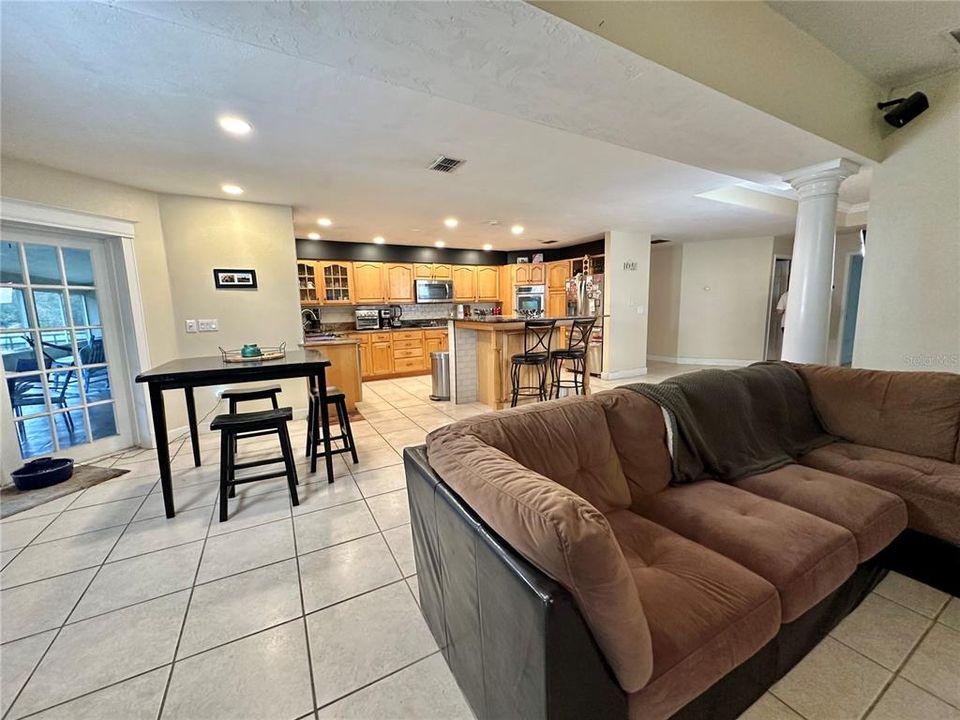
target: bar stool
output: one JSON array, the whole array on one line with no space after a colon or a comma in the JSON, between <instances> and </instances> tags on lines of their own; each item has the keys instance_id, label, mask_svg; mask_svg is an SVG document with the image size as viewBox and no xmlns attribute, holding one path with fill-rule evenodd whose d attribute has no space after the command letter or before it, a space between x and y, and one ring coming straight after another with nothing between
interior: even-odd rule
<instances>
[{"instance_id":1,"label":"bar stool","mask_svg":"<svg viewBox=\"0 0 960 720\"><path fill-rule=\"evenodd\" d=\"M333 405L336 410L340 430L340 434L330 437L330 442L341 441L344 447L330 450L332 455L350 452L353 464L359 462L355 443L347 411L345 393L341 390L334 386L327 386L327 405ZM331 431L329 427L321 428L321 419L319 391L312 377L308 382L308 428L306 444L306 456L310 458L313 452L318 457L325 457L327 453L317 449L321 446L323 436Z\"/></svg>"},{"instance_id":2,"label":"bar stool","mask_svg":"<svg viewBox=\"0 0 960 720\"><path fill-rule=\"evenodd\" d=\"M582 394L584 389L583 378L587 371L586 360L590 337L596 321L596 317L582 320L575 320L571 327L567 348L553 351L551 355L551 385L549 397L554 398L554 391L559 399L561 388L572 389L576 395ZM571 360L572 365L573 381L562 379L563 363Z\"/></svg>"},{"instance_id":3,"label":"bar stool","mask_svg":"<svg viewBox=\"0 0 960 720\"><path fill-rule=\"evenodd\" d=\"M238 403L259 400L269 399L274 409L279 408L277 395L281 392L281 388L278 384L270 386L242 387L224 389L220 394L221 399L228 401L229 414L237 414ZM269 434L273 434L271 430L266 432L246 433L234 436L234 453L237 452L236 440L240 437L246 438Z\"/></svg>"},{"instance_id":4,"label":"bar stool","mask_svg":"<svg viewBox=\"0 0 960 720\"><path fill-rule=\"evenodd\" d=\"M557 320L527 320L524 324L524 352L511 356L511 376L512 390L511 407L515 407L519 397L536 397L540 400L547 400L546 381L552 339ZM535 368L539 382L535 385L521 386L521 370L525 367Z\"/></svg>"},{"instance_id":5,"label":"bar stool","mask_svg":"<svg viewBox=\"0 0 960 720\"><path fill-rule=\"evenodd\" d=\"M300 505L296 488L298 480L287 424L292 418L292 408L281 408L245 413L222 414L215 417L209 428L221 431L221 453L219 507L219 522L227 521L227 497L234 497L236 485L280 477L287 477L291 501L294 506ZM240 463L236 462L236 439L239 435L250 436L251 432L260 435L277 434L281 449L281 456ZM283 470L263 473L236 479L236 470L281 463L285 464Z\"/></svg>"}]
</instances>

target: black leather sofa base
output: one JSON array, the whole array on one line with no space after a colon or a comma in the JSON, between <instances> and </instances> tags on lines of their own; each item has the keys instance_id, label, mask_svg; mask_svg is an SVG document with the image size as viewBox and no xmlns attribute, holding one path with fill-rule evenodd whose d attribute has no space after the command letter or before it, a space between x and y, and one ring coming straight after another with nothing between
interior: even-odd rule
<instances>
[{"instance_id":1,"label":"black leather sofa base","mask_svg":"<svg viewBox=\"0 0 960 720\"><path fill-rule=\"evenodd\" d=\"M529 563L491 531L468 506L429 467L423 446L405 449L404 457L422 613L452 672L478 720L600 720L627 718L627 701L567 590ZM862 564L846 582L821 602L782 629L766 646L676 713L670 720L734 720L784 675L866 597L887 572L880 556Z\"/></svg>"},{"instance_id":2,"label":"black leather sofa base","mask_svg":"<svg viewBox=\"0 0 960 720\"><path fill-rule=\"evenodd\" d=\"M890 569L929 585L954 596L960 595L960 547L945 540L912 530L907 529L892 543L880 553L882 565Z\"/></svg>"}]
</instances>

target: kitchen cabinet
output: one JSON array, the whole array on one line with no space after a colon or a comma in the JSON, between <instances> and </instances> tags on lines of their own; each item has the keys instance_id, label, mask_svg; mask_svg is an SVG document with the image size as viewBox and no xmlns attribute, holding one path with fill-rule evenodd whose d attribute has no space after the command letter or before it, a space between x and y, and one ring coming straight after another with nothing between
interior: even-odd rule
<instances>
[{"instance_id":1,"label":"kitchen cabinet","mask_svg":"<svg viewBox=\"0 0 960 720\"><path fill-rule=\"evenodd\" d=\"M479 266L475 268L476 282L476 300L480 302L493 302L499 300L499 268L494 266Z\"/></svg>"},{"instance_id":2,"label":"kitchen cabinet","mask_svg":"<svg viewBox=\"0 0 960 720\"><path fill-rule=\"evenodd\" d=\"M391 342L389 338L385 341L378 341L371 337L370 350L370 362L371 376L390 375L393 371L393 355Z\"/></svg>"},{"instance_id":3,"label":"kitchen cabinet","mask_svg":"<svg viewBox=\"0 0 960 720\"><path fill-rule=\"evenodd\" d=\"M453 279L453 301L472 302L476 300L476 274L474 266L454 266L452 271Z\"/></svg>"},{"instance_id":4,"label":"kitchen cabinet","mask_svg":"<svg viewBox=\"0 0 960 720\"><path fill-rule=\"evenodd\" d=\"M362 333L356 333L352 334L348 334L347 337L356 340L358 344L359 355L360 359L361 377L365 378L370 376L372 372L371 350L370 335Z\"/></svg>"},{"instance_id":5,"label":"kitchen cabinet","mask_svg":"<svg viewBox=\"0 0 960 720\"><path fill-rule=\"evenodd\" d=\"M564 291L551 290L547 294L547 305L546 309L548 317L561 317L566 316L566 295Z\"/></svg>"},{"instance_id":6,"label":"kitchen cabinet","mask_svg":"<svg viewBox=\"0 0 960 720\"><path fill-rule=\"evenodd\" d=\"M540 285L545 284L545 270L544 265L539 263L535 264L525 263L515 265L514 276L514 284L521 285Z\"/></svg>"},{"instance_id":7,"label":"kitchen cabinet","mask_svg":"<svg viewBox=\"0 0 960 720\"><path fill-rule=\"evenodd\" d=\"M353 295L353 269L351 263L339 261L318 261L315 266L322 286L323 294L321 300L322 304L352 304L356 302Z\"/></svg>"},{"instance_id":8,"label":"kitchen cabinet","mask_svg":"<svg viewBox=\"0 0 960 720\"><path fill-rule=\"evenodd\" d=\"M307 260L300 260L297 264L297 270L300 299L300 304L317 304L320 300L318 293L318 276L316 270L316 262Z\"/></svg>"},{"instance_id":9,"label":"kitchen cabinet","mask_svg":"<svg viewBox=\"0 0 960 720\"><path fill-rule=\"evenodd\" d=\"M354 304L381 304L385 302L383 264L378 262L353 262L354 296Z\"/></svg>"},{"instance_id":10,"label":"kitchen cabinet","mask_svg":"<svg viewBox=\"0 0 960 720\"><path fill-rule=\"evenodd\" d=\"M452 265L448 264L433 264L433 279L452 279Z\"/></svg>"},{"instance_id":11,"label":"kitchen cabinet","mask_svg":"<svg viewBox=\"0 0 960 720\"><path fill-rule=\"evenodd\" d=\"M446 330L428 330L424 332L424 343L425 369L429 369L430 355L433 352L448 351L448 338Z\"/></svg>"},{"instance_id":12,"label":"kitchen cabinet","mask_svg":"<svg viewBox=\"0 0 960 720\"><path fill-rule=\"evenodd\" d=\"M570 261L558 261L547 264L546 284L549 291L561 290L564 289L566 280L572 277L571 272L571 265Z\"/></svg>"},{"instance_id":13,"label":"kitchen cabinet","mask_svg":"<svg viewBox=\"0 0 960 720\"><path fill-rule=\"evenodd\" d=\"M448 264L424 263L417 263L413 265L414 279L452 279L452 266Z\"/></svg>"},{"instance_id":14,"label":"kitchen cabinet","mask_svg":"<svg viewBox=\"0 0 960 720\"><path fill-rule=\"evenodd\" d=\"M414 266L410 264L388 263L383 266L383 276L386 293L386 301L393 303L414 303Z\"/></svg>"}]
</instances>

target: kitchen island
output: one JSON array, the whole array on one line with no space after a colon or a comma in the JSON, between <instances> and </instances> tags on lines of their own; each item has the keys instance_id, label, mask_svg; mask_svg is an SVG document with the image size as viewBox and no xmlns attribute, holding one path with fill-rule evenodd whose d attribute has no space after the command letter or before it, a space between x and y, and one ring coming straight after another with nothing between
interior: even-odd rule
<instances>
[{"instance_id":1,"label":"kitchen island","mask_svg":"<svg viewBox=\"0 0 960 720\"><path fill-rule=\"evenodd\" d=\"M524 317L487 316L480 318L458 319L449 321L451 364L451 399L458 404L474 402L483 403L495 411L510 406L511 394L511 356L524 352ZM547 317L538 319L556 320L557 324L551 344L551 350L566 347L569 328L575 320L588 318L576 316ZM535 385L536 370L528 366L521 369L521 385ZM585 392L589 394L590 378L589 366L583 380ZM603 318L598 317L597 322L602 324ZM550 378L548 369L548 391Z\"/></svg>"},{"instance_id":2,"label":"kitchen island","mask_svg":"<svg viewBox=\"0 0 960 720\"><path fill-rule=\"evenodd\" d=\"M354 338L338 336L306 335L302 347L320 351L332 362L325 373L328 386L335 386L345 393L348 412L354 410L357 402L362 401L362 387L359 342Z\"/></svg>"}]
</instances>

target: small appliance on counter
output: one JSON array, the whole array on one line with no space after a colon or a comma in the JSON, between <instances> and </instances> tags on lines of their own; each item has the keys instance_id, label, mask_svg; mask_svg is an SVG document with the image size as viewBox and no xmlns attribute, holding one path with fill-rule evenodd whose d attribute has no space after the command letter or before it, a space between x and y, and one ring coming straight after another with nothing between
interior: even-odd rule
<instances>
[{"instance_id":1,"label":"small appliance on counter","mask_svg":"<svg viewBox=\"0 0 960 720\"><path fill-rule=\"evenodd\" d=\"M380 318L380 310L367 308L369 309L355 309L355 325L357 330L365 330L380 329L381 325Z\"/></svg>"},{"instance_id":2,"label":"small appliance on counter","mask_svg":"<svg viewBox=\"0 0 960 720\"><path fill-rule=\"evenodd\" d=\"M394 328L398 328L402 326L401 320L403 313L403 308L399 305L391 305L389 311L390 326Z\"/></svg>"},{"instance_id":3,"label":"small appliance on counter","mask_svg":"<svg viewBox=\"0 0 960 720\"><path fill-rule=\"evenodd\" d=\"M314 334L321 332L321 312L320 308L302 308L301 313L303 330L305 335Z\"/></svg>"},{"instance_id":4,"label":"small appliance on counter","mask_svg":"<svg viewBox=\"0 0 960 720\"><path fill-rule=\"evenodd\" d=\"M383 329L392 327L392 313L390 309L386 308L380 308L378 311L378 317L379 327Z\"/></svg>"},{"instance_id":5,"label":"small appliance on counter","mask_svg":"<svg viewBox=\"0 0 960 720\"><path fill-rule=\"evenodd\" d=\"M471 315L471 306L467 304L456 304L454 311L454 317L458 319L468 319Z\"/></svg>"}]
</instances>

